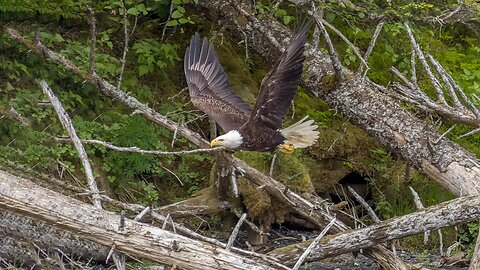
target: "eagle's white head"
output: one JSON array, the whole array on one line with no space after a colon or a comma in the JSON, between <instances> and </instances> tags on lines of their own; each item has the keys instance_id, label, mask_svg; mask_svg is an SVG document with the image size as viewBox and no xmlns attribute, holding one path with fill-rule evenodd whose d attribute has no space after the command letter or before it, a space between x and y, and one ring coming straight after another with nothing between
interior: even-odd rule
<instances>
[{"instance_id":1,"label":"eagle's white head","mask_svg":"<svg viewBox=\"0 0 480 270\"><path fill-rule=\"evenodd\" d=\"M225 134L218 137L211 141L210 145L211 147L218 146L223 146L230 149L235 149L239 147L243 142L243 138L239 132L239 131L235 130L231 130Z\"/></svg>"}]
</instances>

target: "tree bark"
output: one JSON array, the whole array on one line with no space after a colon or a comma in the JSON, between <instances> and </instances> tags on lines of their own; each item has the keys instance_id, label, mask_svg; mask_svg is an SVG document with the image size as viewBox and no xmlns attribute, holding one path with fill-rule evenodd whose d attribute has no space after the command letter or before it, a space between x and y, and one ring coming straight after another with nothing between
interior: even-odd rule
<instances>
[{"instance_id":1,"label":"tree bark","mask_svg":"<svg viewBox=\"0 0 480 270\"><path fill-rule=\"evenodd\" d=\"M39 248L49 253L59 250L64 254L72 258L82 258L86 261L91 259L98 262L103 261L107 258L109 248L84 240L77 235L60 230L44 222L16 214L12 211L2 210L0 213L0 234L13 240L12 242L3 239L0 245L0 256L15 259L15 261L23 260L26 262L31 259L27 256L16 256L25 253L20 251L24 245L12 243L24 242L29 242L34 244Z\"/></svg>"},{"instance_id":2,"label":"tree bark","mask_svg":"<svg viewBox=\"0 0 480 270\"><path fill-rule=\"evenodd\" d=\"M480 218L480 196L476 195L470 195L439 204L435 206L423 209L414 213L394 218L363 228L352 231L340 233L324 239L312 251L307 261L319 260L330 257L372 246L396 239L424 232L430 230L434 230L449 226L453 226L473 221ZM293 265L302 253L304 248L308 246L310 241L306 241L301 243L277 249L269 253L288 265ZM293 249L299 249L295 252Z\"/></svg>"},{"instance_id":3,"label":"tree bark","mask_svg":"<svg viewBox=\"0 0 480 270\"><path fill-rule=\"evenodd\" d=\"M476 180L480 178L480 162L475 156L458 145L445 138L434 144L435 140L441 136L437 131L412 115L395 100L385 94L385 88L372 82L367 78L361 78L355 75L351 71L345 70L347 81L341 84L335 80L335 73L331 63L330 57L325 55L317 48L308 47L306 51L307 59L302 80L303 87L318 97L324 98L331 106L346 116L351 122L360 126L369 134L377 139L389 149L403 158L406 162L436 181L457 196L477 194L480 192L480 183ZM233 7L229 1L214 0L202 2L206 14L210 15L213 21L218 20L219 24L228 29L233 34L243 39L245 33L249 38L249 45L269 62L275 62L287 44L291 35L288 29L275 20L267 17L261 21Z\"/></svg>"},{"instance_id":4,"label":"tree bark","mask_svg":"<svg viewBox=\"0 0 480 270\"><path fill-rule=\"evenodd\" d=\"M135 98L117 89L94 72L91 76L80 69L67 59L47 48L39 41L35 44L27 39L11 28L5 29L12 38L21 42L35 52L42 54L47 60L55 62L61 65L68 70L80 76L89 82L97 86L104 94L122 102L126 105L140 113L153 122L158 124L172 131L176 131L190 141L201 147L208 147L208 142L203 139L199 134L192 131L185 127L181 126L151 109L146 105L141 103ZM333 217L329 214L327 210L322 208L316 208L323 203L318 197L310 196L310 200L317 203L313 203L303 198L297 194L286 189L284 185L265 175L250 166L241 160L230 155L226 155L236 168L241 168L245 173L246 179L257 185L262 186L274 197L288 205L290 209L297 213L302 217L316 225L319 229L327 225ZM408 269L407 265L385 247L378 246L364 251L364 255L373 259L386 269L397 270L403 270ZM337 220L331 230L334 233L351 229L343 223Z\"/></svg>"},{"instance_id":5,"label":"tree bark","mask_svg":"<svg viewBox=\"0 0 480 270\"><path fill-rule=\"evenodd\" d=\"M323 203L319 199L321 198L310 196L308 200L289 190L281 183L263 174L254 168L248 166L245 162L230 155L228 158L235 167L244 171L245 177L250 181L256 185L261 186L272 196L281 201L286 203L291 207L292 211L304 219L316 225L318 229L325 226L334 218L327 210L322 207ZM385 247L380 244L364 250L364 255L372 259L379 264L385 269L390 269L405 270L410 268L404 262ZM346 225L337 219L329 232L337 233L352 230ZM293 250L289 249L285 252L289 253L298 252L294 255L300 256L304 250L296 249Z\"/></svg>"},{"instance_id":6,"label":"tree bark","mask_svg":"<svg viewBox=\"0 0 480 270\"><path fill-rule=\"evenodd\" d=\"M119 232L120 216L84 203L80 201L41 187L27 180L9 174L0 170L0 207L7 210L34 218L52 224L59 228L69 231L93 242L107 246L114 246L116 250L158 262L172 265L175 264L179 267L189 269L286 269L276 263L272 264L260 258L247 258L210 244L189 238L145 224L126 219L124 228Z\"/></svg>"}]
</instances>

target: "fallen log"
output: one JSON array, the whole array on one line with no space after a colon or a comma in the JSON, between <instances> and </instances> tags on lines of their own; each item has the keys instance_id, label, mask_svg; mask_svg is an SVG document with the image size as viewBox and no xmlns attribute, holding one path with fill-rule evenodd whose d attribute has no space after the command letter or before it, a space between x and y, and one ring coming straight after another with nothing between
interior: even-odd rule
<instances>
[{"instance_id":1,"label":"fallen log","mask_svg":"<svg viewBox=\"0 0 480 270\"><path fill-rule=\"evenodd\" d=\"M26 216L19 215L7 210L2 210L0 213L0 235L7 236L15 242L22 241L32 244L48 253L59 251L72 258L82 258L86 261L92 260L97 262L104 261L107 257L109 249L105 247L83 239L77 235L63 231L42 221L32 219ZM23 260L25 261L29 259L27 256L21 257L15 255L23 252L17 253L23 245L16 245L4 239L0 248L0 256L4 258L11 258L17 261Z\"/></svg>"},{"instance_id":2,"label":"fallen log","mask_svg":"<svg viewBox=\"0 0 480 270\"><path fill-rule=\"evenodd\" d=\"M135 98L121 91L94 72L90 75L86 72L80 69L72 62L55 52L49 49L38 40L34 43L24 37L12 28L5 28L10 37L22 43L33 51L43 55L48 61L52 61L61 65L68 70L80 76L85 80L95 85L106 95L120 101L140 114L144 115L147 119L181 135L198 146L203 147L208 147L209 143L198 134L183 126L181 126L162 115L146 105L141 103ZM294 213L298 213L302 217L316 225L319 229L327 225L334 218L326 209L319 207L320 204L310 202L292 191L286 189L284 185L265 175L250 166L241 160L228 154L224 154L235 166L245 172L245 178L255 184L263 187L274 197L280 201L286 203ZM385 247L378 246L364 251L364 255L371 258L386 269L399 270L403 270L408 269L407 265ZM350 228L337 219L330 231L337 232L349 230ZM320 202L321 199L312 195L310 200Z\"/></svg>"},{"instance_id":3,"label":"fallen log","mask_svg":"<svg viewBox=\"0 0 480 270\"><path fill-rule=\"evenodd\" d=\"M398 101L388 96L385 88L372 82L367 78L357 76L345 69L346 81L340 84L335 79L335 73L329 56L322 53L319 48L310 47L306 50L307 58L301 85L316 96L323 98L329 103L331 107L345 115L351 122L360 126L370 135L377 139L389 149L401 157L408 163L458 196L478 194L480 190L480 184L477 180L480 176L480 162L474 155L455 143L445 138L435 141L442 136L431 127L414 116L401 106ZM284 25L269 17L259 20L233 6L230 1L213 0L200 3L212 18L240 39L248 36L249 46L253 46L253 50L264 57L268 62L274 62L288 43L291 32Z\"/></svg>"},{"instance_id":4,"label":"fallen log","mask_svg":"<svg viewBox=\"0 0 480 270\"><path fill-rule=\"evenodd\" d=\"M288 269L279 264L259 257L252 257L242 256L202 241L195 240L152 226L126 219L122 230L118 229L120 225L120 215L96 208L77 200L39 186L27 180L12 175L0 170L0 208L37 219L73 233L84 239L106 246L114 247L118 251L165 264L176 265L181 268L194 269Z\"/></svg>"},{"instance_id":5,"label":"fallen log","mask_svg":"<svg viewBox=\"0 0 480 270\"><path fill-rule=\"evenodd\" d=\"M356 251L392 240L397 239L431 230L435 230L445 227L458 225L480 219L480 196L474 195L462 197L433 206L413 213L377 223L370 226L352 231L335 234L321 241L313 250L307 261L315 261L349 252ZM306 247L308 246L310 241L306 241L301 243L277 249L268 254L279 259L288 265L293 265Z\"/></svg>"}]
</instances>

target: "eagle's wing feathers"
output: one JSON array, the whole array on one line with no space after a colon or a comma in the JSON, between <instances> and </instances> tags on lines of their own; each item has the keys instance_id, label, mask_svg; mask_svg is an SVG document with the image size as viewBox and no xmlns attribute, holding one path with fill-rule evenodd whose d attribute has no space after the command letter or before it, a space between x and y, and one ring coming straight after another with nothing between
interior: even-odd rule
<instances>
[{"instance_id":1,"label":"eagle's wing feathers","mask_svg":"<svg viewBox=\"0 0 480 270\"><path fill-rule=\"evenodd\" d=\"M303 55L307 32L312 22L306 22L291 40L289 46L283 53L279 61L266 76L263 80L260 88L260 92L255 105L248 121L247 126L251 124L253 128L255 124L261 123L270 127L275 130L281 127L283 118L287 112L289 106L295 95L298 84L299 84L305 58Z\"/></svg>"},{"instance_id":2,"label":"eagle's wing feathers","mask_svg":"<svg viewBox=\"0 0 480 270\"><path fill-rule=\"evenodd\" d=\"M214 119L226 132L233 129L237 129L246 122L251 112L250 107L239 97L233 92L229 85L227 76L223 68L220 63L212 45L211 45L205 37L200 47L200 38L198 32L192 37L189 48L186 51L184 61L184 69L191 99L193 104Z\"/></svg>"}]
</instances>

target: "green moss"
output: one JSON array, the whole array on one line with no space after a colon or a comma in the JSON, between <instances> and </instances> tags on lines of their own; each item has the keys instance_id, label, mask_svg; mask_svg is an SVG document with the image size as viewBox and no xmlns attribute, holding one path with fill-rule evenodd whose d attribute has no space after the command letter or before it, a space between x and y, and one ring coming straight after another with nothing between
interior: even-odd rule
<instances>
[{"instance_id":1,"label":"green moss","mask_svg":"<svg viewBox=\"0 0 480 270\"><path fill-rule=\"evenodd\" d=\"M249 65L245 61L245 51L240 51L237 44L235 44L235 48L228 39L222 36L214 38L213 42L221 63L229 77L229 81L236 94L242 98L246 103L252 106L254 105L258 91L260 83L259 81L253 79L249 71Z\"/></svg>"},{"instance_id":2,"label":"green moss","mask_svg":"<svg viewBox=\"0 0 480 270\"><path fill-rule=\"evenodd\" d=\"M243 198L244 204L248 211L250 218L257 220L261 224L266 225L267 227L274 223L278 223L280 224L284 222L286 216L289 211L287 206L281 202L277 201L269 196L267 192L255 186L249 182L242 179L242 180L238 182L240 192Z\"/></svg>"},{"instance_id":3,"label":"green moss","mask_svg":"<svg viewBox=\"0 0 480 270\"><path fill-rule=\"evenodd\" d=\"M272 176L278 181L279 181L286 185L287 187L296 192L313 192L314 190L308 169L300 158L294 155L285 154L281 153L277 153L277 157L275 162ZM264 153L243 151L236 153L236 156L244 160L252 166L264 173L268 175L270 170L271 162L273 157L273 153Z\"/></svg>"}]
</instances>

